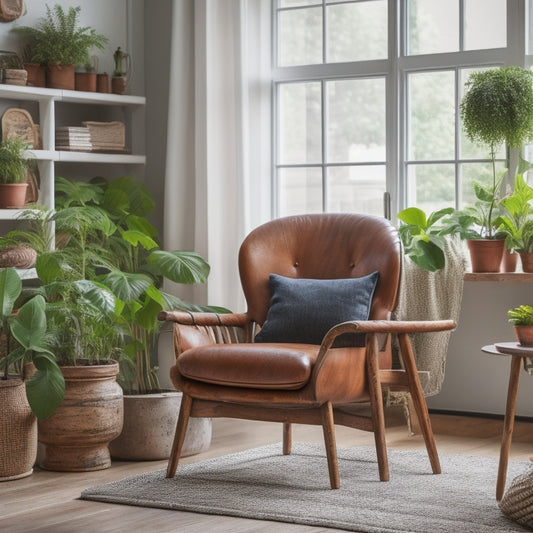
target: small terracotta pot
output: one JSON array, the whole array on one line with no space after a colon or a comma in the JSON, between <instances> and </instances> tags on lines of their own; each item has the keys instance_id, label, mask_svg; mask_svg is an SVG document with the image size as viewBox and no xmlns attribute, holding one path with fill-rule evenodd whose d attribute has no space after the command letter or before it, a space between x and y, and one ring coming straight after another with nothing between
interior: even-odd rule
<instances>
[{"instance_id":1,"label":"small terracotta pot","mask_svg":"<svg viewBox=\"0 0 533 533\"><path fill-rule=\"evenodd\" d=\"M124 94L126 89L127 83L127 78L125 77L113 77L112 80L112 93L117 94Z\"/></svg>"},{"instance_id":2,"label":"small terracotta pot","mask_svg":"<svg viewBox=\"0 0 533 533\"><path fill-rule=\"evenodd\" d=\"M509 273L516 271L518 258L518 253L514 251L510 252L507 248L505 248L503 254L500 266L500 271Z\"/></svg>"},{"instance_id":3,"label":"small terracotta pot","mask_svg":"<svg viewBox=\"0 0 533 533\"><path fill-rule=\"evenodd\" d=\"M41 87L46 87L46 68L38 63L24 63L24 67L27 72L27 79L26 83L28 86Z\"/></svg>"},{"instance_id":4,"label":"small terracotta pot","mask_svg":"<svg viewBox=\"0 0 533 533\"><path fill-rule=\"evenodd\" d=\"M108 93L110 92L109 81L109 75L107 74L98 74L97 77L97 92L104 93Z\"/></svg>"},{"instance_id":5,"label":"small terracotta pot","mask_svg":"<svg viewBox=\"0 0 533 533\"><path fill-rule=\"evenodd\" d=\"M75 75L75 89L78 91L96 92L97 84L96 72L76 72Z\"/></svg>"},{"instance_id":6,"label":"small terracotta pot","mask_svg":"<svg viewBox=\"0 0 533 533\"><path fill-rule=\"evenodd\" d=\"M469 249L472 267L472 272L500 272L500 266L505 246L505 241L502 239L472 239L467 241L467 245Z\"/></svg>"},{"instance_id":7,"label":"small terracotta pot","mask_svg":"<svg viewBox=\"0 0 533 533\"><path fill-rule=\"evenodd\" d=\"M47 68L47 87L52 88L71 90L75 90L75 65L49 65Z\"/></svg>"},{"instance_id":8,"label":"small terracotta pot","mask_svg":"<svg viewBox=\"0 0 533 533\"><path fill-rule=\"evenodd\" d=\"M515 325L514 329L516 337L520 345L526 347L533 347L533 325Z\"/></svg>"},{"instance_id":9,"label":"small terracotta pot","mask_svg":"<svg viewBox=\"0 0 533 533\"><path fill-rule=\"evenodd\" d=\"M523 272L533 272L533 253L529 253L521 252L520 255L521 260L522 264L522 268Z\"/></svg>"},{"instance_id":10,"label":"small terracotta pot","mask_svg":"<svg viewBox=\"0 0 533 533\"><path fill-rule=\"evenodd\" d=\"M28 183L3 184L3 182L0 186L0 209L18 208L22 208L25 206Z\"/></svg>"}]
</instances>

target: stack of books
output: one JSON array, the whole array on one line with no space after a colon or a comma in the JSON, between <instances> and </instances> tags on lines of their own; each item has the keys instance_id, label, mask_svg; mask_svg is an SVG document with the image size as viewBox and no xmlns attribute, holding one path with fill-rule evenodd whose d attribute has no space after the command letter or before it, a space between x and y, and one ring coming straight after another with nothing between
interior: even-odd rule
<instances>
[{"instance_id":1,"label":"stack of books","mask_svg":"<svg viewBox=\"0 0 533 533\"><path fill-rule=\"evenodd\" d=\"M77 127L73 126L56 127L56 137L55 141L56 145L56 150L79 151L92 151L93 147L91 140L91 136L88 128L84 126Z\"/></svg>"}]
</instances>

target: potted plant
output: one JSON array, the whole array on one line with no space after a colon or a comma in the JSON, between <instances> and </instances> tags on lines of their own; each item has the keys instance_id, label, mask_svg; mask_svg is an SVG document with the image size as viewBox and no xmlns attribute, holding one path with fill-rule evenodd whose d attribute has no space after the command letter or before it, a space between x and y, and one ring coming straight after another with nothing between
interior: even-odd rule
<instances>
[{"instance_id":1,"label":"potted plant","mask_svg":"<svg viewBox=\"0 0 533 533\"><path fill-rule=\"evenodd\" d=\"M17 312L13 313L16 303L20 300L22 291L22 282L15 268L0 269L0 328L2 352L0 356L0 366L4 368L0 380L0 463L0 480L17 479L31 474L37 453L37 426L36 417L45 418L51 415L64 398L64 381L60 370L47 344L47 328L44 299L40 296L35 296L21 305ZM30 362L36 367L36 372L26 372L27 366Z\"/></svg>"},{"instance_id":2,"label":"potted plant","mask_svg":"<svg viewBox=\"0 0 533 533\"><path fill-rule=\"evenodd\" d=\"M79 18L81 7L69 7L66 12L60 4L56 4L51 8L46 4L46 15L39 20L36 27L21 26L13 27L14 31L24 36L28 41L27 45L31 51L32 62L47 65L47 87L75 90L75 66L90 63L89 56L89 51L94 48L104 50L108 40L104 35L98 34L94 28L79 26Z\"/></svg>"},{"instance_id":3,"label":"potted plant","mask_svg":"<svg viewBox=\"0 0 533 533\"><path fill-rule=\"evenodd\" d=\"M496 221L499 226L499 229L505 233L506 245L509 250L520 254L522 262L522 267L525 272L533 272L533 262L530 257L533 257L533 208L530 203L533 199L533 188L528 185L525 181L522 174L517 174L514 184L513 193L501 199L501 205L504 209L504 213Z\"/></svg>"},{"instance_id":4,"label":"potted plant","mask_svg":"<svg viewBox=\"0 0 533 533\"><path fill-rule=\"evenodd\" d=\"M523 346L533 346L533 306L527 305L520 305L520 306L513 308L508 311L508 318L510 322L514 324L514 329L517 340Z\"/></svg>"},{"instance_id":5,"label":"potted plant","mask_svg":"<svg viewBox=\"0 0 533 533\"><path fill-rule=\"evenodd\" d=\"M442 269L445 264L444 250L446 245L446 237L451 231L446 222L455 211L451 206L432 213L427 216L420 208L410 207L398 212L397 217L402 223L398 229L403 244L404 252L415 264L424 269L434 271Z\"/></svg>"},{"instance_id":6,"label":"potted plant","mask_svg":"<svg viewBox=\"0 0 533 533\"><path fill-rule=\"evenodd\" d=\"M90 207L106 214L113 223L113 231L102 236L101 244L106 250L98 260L100 272L96 279L115 295L118 304L114 319L114 325L124 332L120 368L119 381L124 391L124 426L122 434L109 445L113 456L125 459L147 459L168 457L175 422L182 395L173 391L162 391L157 375L157 341L161 323L156 319L160 310L177 308L195 310L208 309L189 304L161 290L164 278L178 284L205 282L209 272L209 265L198 254L182 251L166 251L160 249L156 230L147 218L156 204L147 187L137 180L126 176L110 181L101 178L88 183L73 182L60 178L56 179L56 200L60 211L80 207ZM190 434L206 435L202 442L210 444L211 422L199 418ZM159 445L153 436L146 436L145 431L167 437ZM156 424L169 424L169 428L162 428ZM147 417L144 422L140 422L143 412ZM191 444L190 450L201 450Z\"/></svg>"},{"instance_id":7,"label":"potted plant","mask_svg":"<svg viewBox=\"0 0 533 533\"><path fill-rule=\"evenodd\" d=\"M75 74L75 89L78 91L96 92L97 88L97 77L96 70L92 63L88 61L88 63L76 69Z\"/></svg>"},{"instance_id":8,"label":"potted plant","mask_svg":"<svg viewBox=\"0 0 533 533\"><path fill-rule=\"evenodd\" d=\"M491 185L485 187L478 183L474 184L477 201L475 206L458 215L458 224L463 228L476 223L479 227L478 238L472 233L467 237L472 259L473 271L498 271L503 253L503 243L496 244L492 241L497 238L494 220L498 217L496 211L498 204L502 177L497 177L496 164L496 151L504 143L510 148L520 148L524 142L533 137L533 73L520 67L509 66L472 73L466 83L466 92L461 102L460 111L463 127L469 139L475 142L488 145L492 164L492 174ZM477 268L477 258L472 256L472 251L480 245L471 241L483 238L493 250L484 255L493 258L493 265Z\"/></svg>"},{"instance_id":9,"label":"potted plant","mask_svg":"<svg viewBox=\"0 0 533 533\"><path fill-rule=\"evenodd\" d=\"M27 145L20 138L14 137L0 142L0 208L20 208L24 207L26 200L26 194L28 185L27 180L27 171L29 166L29 162L26 156Z\"/></svg>"}]
</instances>

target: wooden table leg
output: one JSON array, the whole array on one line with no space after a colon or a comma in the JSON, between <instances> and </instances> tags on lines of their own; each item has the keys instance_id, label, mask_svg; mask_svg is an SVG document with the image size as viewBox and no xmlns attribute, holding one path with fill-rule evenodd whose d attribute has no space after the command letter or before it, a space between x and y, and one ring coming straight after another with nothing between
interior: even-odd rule
<instances>
[{"instance_id":1,"label":"wooden table leg","mask_svg":"<svg viewBox=\"0 0 533 533\"><path fill-rule=\"evenodd\" d=\"M514 419L516 408L519 379L522 361L521 356L512 356L505 415L500 454L497 483L496 492L496 498L499 502L503 495L505 487L509 453L510 449L514 424Z\"/></svg>"}]
</instances>

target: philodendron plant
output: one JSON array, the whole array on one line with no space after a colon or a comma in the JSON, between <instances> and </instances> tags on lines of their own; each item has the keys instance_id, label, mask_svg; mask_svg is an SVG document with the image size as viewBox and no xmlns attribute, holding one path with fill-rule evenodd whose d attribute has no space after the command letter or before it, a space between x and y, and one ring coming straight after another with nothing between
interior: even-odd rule
<instances>
[{"instance_id":1,"label":"philodendron plant","mask_svg":"<svg viewBox=\"0 0 533 533\"><path fill-rule=\"evenodd\" d=\"M0 362L4 368L4 373L0 379L9 379L9 368L18 368L22 371L25 364L32 362L36 369L31 378L25 384L28 401L33 412L38 418L46 418L52 414L56 408L63 400L65 388L64 378L48 345L47 323L45 310L46 304L42 296L36 295L29 299L14 313L14 307L21 297L22 289L22 282L15 268L1 268L0 273L0 312L1 332L5 337L5 343L6 349Z\"/></svg>"}]
</instances>

